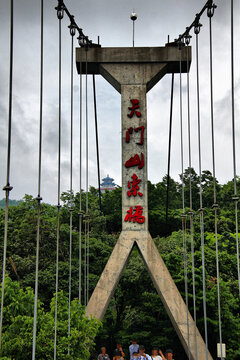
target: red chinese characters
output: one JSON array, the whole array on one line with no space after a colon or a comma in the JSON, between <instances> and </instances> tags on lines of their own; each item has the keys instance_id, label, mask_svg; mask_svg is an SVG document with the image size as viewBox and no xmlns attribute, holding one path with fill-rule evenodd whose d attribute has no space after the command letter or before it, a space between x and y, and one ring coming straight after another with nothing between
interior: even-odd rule
<instances>
[{"instance_id":1,"label":"red chinese characters","mask_svg":"<svg viewBox=\"0 0 240 360\"><path fill-rule=\"evenodd\" d=\"M124 222L143 224L145 221L145 217L143 214L144 208L140 205L130 206L130 208L125 215ZM135 198L138 197L142 198L144 194L140 190L139 184L143 181L135 173L131 176L131 180L128 181L127 186L128 187L127 196ZM129 142L135 140L135 137L132 139L134 133L139 133L140 138L136 144L142 146L144 143L144 134L145 126L138 126L136 127L129 127L126 132L126 143L131 143ZM142 151L140 154L136 154L129 158L125 163L125 168L137 167L140 171L144 166L144 155ZM138 99L130 99L132 106L127 108L131 111L130 112L127 117L132 118L135 114L139 119L141 116L140 107L140 103Z\"/></svg>"},{"instance_id":2,"label":"red chinese characters","mask_svg":"<svg viewBox=\"0 0 240 360\"><path fill-rule=\"evenodd\" d=\"M136 222L140 224L143 224L145 221L145 217L142 215L143 211L143 207L139 206L135 206L134 208L132 207L129 208L131 209L127 211L127 214L124 220L126 222L131 222L135 223Z\"/></svg>"},{"instance_id":3,"label":"red chinese characters","mask_svg":"<svg viewBox=\"0 0 240 360\"><path fill-rule=\"evenodd\" d=\"M135 198L138 194L141 198L143 195L139 190L139 184L142 180L138 178L139 177L135 174L133 174L132 179L133 179L132 181L128 181L128 188L130 189L127 193L128 197L134 196Z\"/></svg>"},{"instance_id":4,"label":"red chinese characters","mask_svg":"<svg viewBox=\"0 0 240 360\"><path fill-rule=\"evenodd\" d=\"M143 126L142 126L135 128L135 129L131 127L126 131L126 142L129 143L130 141L130 135L133 134L133 130L134 131L136 132L141 131L140 142L136 143L139 145L143 145L144 141L144 133L145 127Z\"/></svg>"},{"instance_id":5,"label":"red chinese characters","mask_svg":"<svg viewBox=\"0 0 240 360\"><path fill-rule=\"evenodd\" d=\"M141 112L136 109L139 109L140 108L139 101L138 99L132 99L130 100L132 104L132 106L127 108L131 111L129 115L128 113L128 117L131 118L132 118L135 113L136 115L136 116L140 118L141 116Z\"/></svg>"},{"instance_id":6,"label":"red chinese characters","mask_svg":"<svg viewBox=\"0 0 240 360\"><path fill-rule=\"evenodd\" d=\"M129 159L129 160L126 161L125 166L127 168L138 166L139 169L142 169L144 166L144 156L142 152L140 156L137 154Z\"/></svg>"}]
</instances>

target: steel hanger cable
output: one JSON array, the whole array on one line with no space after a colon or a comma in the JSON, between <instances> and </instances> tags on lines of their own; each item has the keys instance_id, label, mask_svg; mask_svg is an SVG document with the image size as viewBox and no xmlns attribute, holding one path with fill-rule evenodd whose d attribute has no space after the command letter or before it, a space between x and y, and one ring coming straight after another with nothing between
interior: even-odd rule
<instances>
[{"instance_id":1,"label":"steel hanger cable","mask_svg":"<svg viewBox=\"0 0 240 360\"><path fill-rule=\"evenodd\" d=\"M183 138L183 112L182 89L182 47L185 45L181 42L179 42L180 62L179 61L180 73L180 127L181 149L181 158L182 192L182 222L183 244L183 249L184 271L185 294L186 307L187 327L188 349L188 354L189 360L190 360L191 356L190 342L189 321L189 317L188 294L188 279L187 268L188 264L187 257L186 231L186 222L185 203L185 199L184 170L184 161Z\"/></svg>"},{"instance_id":2,"label":"steel hanger cable","mask_svg":"<svg viewBox=\"0 0 240 360\"><path fill-rule=\"evenodd\" d=\"M233 164L234 186L234 194L233 198L235 211L235 215L236 237L236 244L237 266L238 279L239 295L240 298L240 270L239 249L239 238L238 231L239 233L238 227L239 229L238 222L238 202L239 200L237 188L236 162L236 150L235 127L235 86L234 75L235 71L234 66L234 2L235 1L231 0L231 83L232 117L232 135L233 157Z\"/></svg>"},{"instance_id":3,"label":"steel hanger cable","mask_svg":"<svg viewBox=\"0 0 240 360\"><path fill-rule=\"evenodd\" d=\"M192 189L192 155L191 142L192 144L191 137L191 125L190 102L190 87L189 68L190 64L189 59L189 48L190 40L192 36L189 34L185 34L185 41L187 48L187 70L188 68L187 76L187 106L188 128L188 144L189 166L189 195L190 199L189 203L190 207L189 215L190 219L190 226L191 248L192 270L193 303L194 323L194 330L195 348L195 352L196 360L198 359L198 354L197 333L197 327L196 322L197 324L196 305L196 299L195 276L195 257L194 253L195 249L194 242L194 237L193 216L193 212Z\"/></svg>"},{"instance_id":4,"label":"steel hanger cable","mask_svg":"<svg viewBox=\"0 0 240 360\"><path fill-rule=\"evenodd\" d=\"M61 121L61 94L62 78L61 74L62 68L62 46L61 25L61 21L63 17L63 13L58 11L59 29L59 100L58 98L59 103L58 126L58 175L57 196L58 200L57 209L57 232L56 255L56 284L55 293L56 291L55 298L56 296L55 303L55 320L54 343L54 360L56 360L57 356L57 327L58 313L57 315L58 307L58 291L59 269L59 251L60 229L60 214L61 206L60 202L61 198L60 199L61 193L61 186L60 182L61 178Z\"/></svg>"},{"instance_id":5,"label":"steel hanger cable","mask_svg":"<svg viewBox=\"0 0 240 360\"><path fill-rule=\"evenodd\" d=\"M168 155L168 159L167 176L167 182L166 201L166 231L168 231L168 218L169 200L169 196L170 178L170 172L171 154L171 144L172 130L172 126L173 108L173 103L174 85L174 73L172 73L171 90L170 112L170 116L169 133Z\"/></svg>"},{"instance_id":6,"label":"steel hanger cable","mask_svg":"<svg viewBox=\"0 0 240 360\"><path fill-rule=\"evenodd\" d=\"M85 48L86 52L86 56L85 63L86 67L85 98L85 113L86 127L85 131L86 151L86 204L85 225L85 256L84 279L85 277L84 286L84 302L85 306L87 305L88 301L88 268L89 246L89 227L88 196L88 160L89 154L88 133L88 49L87 44Z\"/></svg>"},{"instance_id":7,"label":"steel hanger cable","mask_svg":"<svg viewBox=\"0 0 240 360\"><path fill-rule=\"evenodd\" d=\"M32 358L32 360L35 360L36 348L37 324L37 320L38 298L38 282L39 260L39 253L40 231L40 223L41 203L42 199L41 194L41 182L42 160L42 131L43 109L43 8L44 4L43 0L41 0L41 30L40 53L40 108L39 131L39 151L38 174L38 194L36 199L37 201L37 226L36 249L36 261L35 284L35 289L34 308L34 312L33 335Z\"/></svg>"},{"instance_id":8,"label":"steel hanger cable","mask_svg":"<svg viewBox=\"0 0 240 360\"><path fill-rule=\"evenodd\" d=\"M71 299L72 277L72 241L73 219L73 165L73 52L74 38L76 31L73 25L69 25L71 37L71 82L70 86L71 90L70 89L71 94L70 125L70 206L69 210L70 214L70 218L69 249L69 289L68 310L68 337L70 341L71 331ZM70 356L70 342L68 343L68 356Z\"/></svg>"},{"instance_id":9,"label":"steel hanger cable","mask_svg":"<svg viewBox=\"0 0 240 360\"><path fill-rule=\"evenodd\" d=\"M2 284L1 304L0 319L0 348L1 350L2 338L3 315L4 303L5 287L6 265L7 242L8 238L8 219L9 203L9 199L10 191L14 188L10 184L10 176L11 154L11 148L12 126L12 99L13 77L13 20L14 22L13 14L14 16L13 10L14 11L13 7L14 5L13 0L11 0L10 5L10 53L9 76L9 97L8 120L8 132L7 155L7 161L6 180L6 184L3 189L5 192L5 211L4 232L4 236L3 259Z\"/></svg>"},{"instance_id":10,"label":"steel hanger cable","mask_svg":"<svg viewBox=\"0 0 240 360\"><path fill-rule=\"evenodd\" d=\"M217 5L213 4L209 4L209 7L207 11L207 14L209 18L209 30L210 52L210 92L211 114L211 121L212 143L212 155L213 177L213 186L214 192L213 196L214 200L213 206L214 212L214 224L215 232L216 254L216 258L217 280L217 289L218 309L219 331L220 350L221 360L223 359L222 348L222 336L221 315L221 311L220 288L220 284L219 261L218 237L218 227L217 210L218 206L217 201L216 182L215 149L215 140L214 125L213 92L213 56L212 33L212 16L214 15L214 11Z\"/></svg>"},{"instance_id":11,"label":"steel hanger cable","mask_svg":"<svg viewBox=\"0 0 240 360\"><path fill-rule=\"evenodd\" d=\"M79 193L79 303L82 304L82 221L83 217L82 206L82 58L80 58L80 76L79 81L80 81L79 85L80 89L80 125L79 123L80 129L80 135L79 133L80 139L80 146L79 151L80 149L79 158L79 188L80 186Z\"/></svg>"},{"instance_id":12,"label":"steel hanger cable","mask_svg":"<svg viewBox=\"0 0 240 360\"><path fill-rule=\"evenodd\" d=\"M207 320L206 297L206 286L205 263L205 250L204 227L204 213L202 195L202 166L201 161L202 163L201 156L202 152L201 151L201 127L200 104L200 95L199 72L199 50L198 37L202 25L200 24L198 16L195 21L194 31L196 35L196 64L197 86L197 107L198 129L198 146L199 168L199 184L200 208L199 213L200 211L200 221L201 241L202 263L202 275L203 297L204 324L205 341L206 347L206 360L208 360L208 341Z\"/></svg>"},{"instance_id":13,"label":"steel hanger cable","mask_svg":"<svg viewBox=\"0 0 240 360\"><path fill-rule=\"evenodd\" d=\"M99 206L101 213L102 211L101 198L100 179L100 165L99 150L98 131L98 126L97 111L96 92L95 76L93 73L93 86L94 104L95 123L96 147L97 159L98 180L98 184L99 200Z\"/></svg>"},{"instance_id":14,"label":"steel hanger cable","mask_svg":"<svg viewBox=\"0 0 240 360\"><path fill-rule=\"evenodd\" d=\"M86 224L87 244L87 279L86 286L87 284L86 293L86 305L88 304L89 296L89 201L88 197L89 185L89 143L88 114L88 48L86 45L86 192Z\"/></svg>"}]
</instances>

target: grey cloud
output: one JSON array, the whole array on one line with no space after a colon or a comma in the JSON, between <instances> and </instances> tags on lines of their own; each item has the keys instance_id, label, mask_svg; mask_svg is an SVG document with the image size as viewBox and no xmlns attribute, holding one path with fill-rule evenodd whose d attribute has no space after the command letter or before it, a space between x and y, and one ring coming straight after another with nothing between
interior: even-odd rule
<instances>
[{"instance_id":1,"label":"grey cloud","mask_svg":"<svg viewBox=\"0 0 240 360\"><path fill-rule=\"evenodd\" d=\"M26 192L36 193L38 154L39 96L39 75L40 21L39 2L23 0L19 2L15 1L14 52L14 86L12 176L14 192L10 195L20 199ZM178 0L158 1L144 1L90 0L86 1L64 0L86 34L95 41L100 34L102 46L131 46L132 26L129 16L134 7L139 16L136 25L136 46L157 46L165 44L168 33L172 41L191 22L206 0L183 0L180 7ZM58 23L54 7L58 1L45 1L44 20L44 88L43 145L42 189L44 201L56 203L57 187L58 108ZM230 118L227 126L225 119L230 116L229 109L230 84L229 80L229 2L216 0L218 7L213 19L214 47L215 119L216 117L217 147L220 141L226 144L225 149L218 148L217 162L220 181L227 181L231 173L231 133ZM108 173L121 185L121 118L120 96L103 78L96 77L97 93L101 170L102 178ZM169 118L170 87L171 77L167 75L148 95L149 179L157 183L166 172ZM8 111L9 23L9 5L2 2L0 16L0 43L1 49L0 58L0 161L2 170L0 174L0 183L4 185L6 156L6 131ZM62 67L63 73L62 113L62 172L61 187L63 191L69 189L69 151L70 77L70 41L67 17L62 22L63 52ZM209 109L209 54L208 19L206 15L202 20L204 26L201 32L200 45L201 117L202 123L203 167L211 169L211 152ZM180 171L179 144L179 77L176 75L175 86L171 175L177 178ZM197 170L198 166L196 95L195 40L193 36L193 57L190 76L191 94L191 105L193 164ZM74 185L76 192L79 187L79 79L75 72L74 77ZM94 124L91 77L89 79L89 184L97 186ZM187 167L186 98L186 77L183 75L184 119L184 162ZM237 94L239 94L240 62L240 52L236 42L236 68ZM85 139L83 139L83 186L85 186ZM240 33L239 24L235 21L236 34ZM83 136L85 133L85 117L83 113ZM235 2L236 15L239 11L239 3ZM227 159L224 165L218 163L222 158ZM220 75L224 76L224 84L220 80ZM238 105L235 114L240 114ZM239 129L236 137L239 143Z\"/></svg>"}]
</instances>

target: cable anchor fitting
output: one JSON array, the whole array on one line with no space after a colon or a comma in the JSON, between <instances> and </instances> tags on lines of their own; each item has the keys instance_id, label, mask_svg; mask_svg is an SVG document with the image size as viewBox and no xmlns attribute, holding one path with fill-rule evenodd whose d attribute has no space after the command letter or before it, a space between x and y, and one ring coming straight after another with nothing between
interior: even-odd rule
<instances>
[{"instance_id":1,"label":"cable anchor fitting","mask_svg":"<svg viewBox=\"0 0 240 360\"><path fill-rule=\"evenodd\" d=\"M217 8L217 5L212 2L214 1L210 0L208 4L207 15L209 18L213 17L215 9Z\"/></svg>"},{"instance_id":2,"label":"cable anchor fitting","mask_svg":"<svg viewBox=\"0 0 240 360\"><path fill-rule=\"evenodd\" d=\"M5 185L2 190L8 192L9 192L13 189L12 185L11 187L9 183Z\"/></svg>"},{"instance_id":3,"label":"cable anchor fitting","mask_svg":"<svg viewBox=\"0 0 240 360\"><path fill-rule=\"evenodd\" d=\"M37 201L40 202L42 201L42 198L39 193L38 196L36 198Z\"/></svg>"},{"instance_id":4,"label":"cable anchor fitting","mask_svg":"<svg viewBox=\"0 0 240 360\"><path fill-rule=\"evenodd\" d=\"M182 50L182 49L185 45L184 41L182 39L182 35L180 34L178 39L174 40L176 41L178 45L178 49L181 50Z\"/></svg>"},{"instance_id":5,"label":"cable anchor fitting","mask_svg":"<svg viewBox=\"0 0 240 360\"><path fill-rule=\"evenodd\" d=\"M68 27L70 30L70 34L71 36L75 36L76 32L76 24L74 20L74 16L72 15L70 19L71 22L69 26Z\"/></svg>"},{"instance_id":6,"label":"cable anchor fitting","mask_svg":"<svg viewBox=\"0 0 240 360\"><path fill-rule=\"evenodd\" d=\"M195 20L194 23L194 32L197 36L199 34L201 29L202 25L200 22L200 18L199 14L196 14Z\"/></svg>"},{"instance_id":7,"label":"cable anchor fitting","mask_svg":"<svg viewBox=\"0 0 240 360\"><path fill-rule=\"evenodd\" d=\"M54 8L56 9L54 10L57 10L57 16L59 20L62 20L64 16L64 12L65 8L63 1L64 0L58 0L58 6Z\"/></svg>"},{"instance_id":8,"label":"cable anchor fitting","mask_svg":"<svg viewBox=\"0 0 240 360\"><path fill-rule=\"evenodd\" d=\"M189 45L192 37L189 33L189 29L187 27L186 29L187 31L185 35L184 34L185 44L188 46Z\"/></svg>"}]
</instances>

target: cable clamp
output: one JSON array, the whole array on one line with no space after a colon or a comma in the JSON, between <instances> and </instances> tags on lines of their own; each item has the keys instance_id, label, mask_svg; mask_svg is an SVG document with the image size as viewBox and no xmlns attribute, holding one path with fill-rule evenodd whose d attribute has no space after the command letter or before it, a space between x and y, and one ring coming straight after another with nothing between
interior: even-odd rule
<instances>
[{"instance_id":1,"label":"cable clamp","mask_svg":"<svg viewBox=\"0 0 240 360\"><path fill-rule=\"evenodd\" d=\"M5 191L10 192L13 188L14 187L10 186L9 182L8 184L4 186L2 190Z\"/></svg>"},{"instance_id":2,"label":"cable clamp","mask_svg":"<svg viewBox=\"0 0 240 360\"><path fill-rule=\"evenodd\" d=\"M200 22L200 15L198 14L197 13L194 21L194 32L197 36L199 34L201 29L202 25Z\"/></svg>"},{"instance_id":3,"label":"cable clamp","mask_svg":"<svg viewBox=\"0 0 240 360\"><path fill-rule=\"evenodd\" d=\"M207 15L209 18L213 17L215 9L217 8L216 4L213 3L213 0L209 0L207 7L208 7L207 11Z\"/></svg>"},{"instance_id":4,"label":"cable clamp","mask_svg":"<svg viewBox=\"0 0 240 360\"><path fill-rule=\"evenodd\" d=\"M187 31L185 35L184 34L185 44L188 46L189 45L192 37L189 33L189 29L187 26L186 31Z\"/></svg>"},{"instance_id":5,"label":"cable clamp","mask_svg":"<svg viewBox=\"0 0 240 360\"><path fill-rule=\"evenodd\" d=\"M175 39L176 43L177 42L179 50L183 50L181 49L186 46L185 45L184 41L182 41L182 35L180 34L178 39Z\"/></svg>"},{"instance_id":6,"label":"cable clamp","mask_svg":"<svg viewBox=\"0 0 240 360\"><path fill-rule=\"evenodd\" d=\"M218 208L219 205L216 203L215 202L212 206L212 208Z\"/></svg>"},{"instance_id":7,"label":"cable clamp","mask_svg":"<svg viewBox=\"0 0 240 360\"><path fill-rule=\"evenodd\" d=\"M58 209L61 209L62 206L59 204L57 206Z\"/></svg>"},{"instance_id":8,"label":"cable clamp","mask_svg":"<svg viewBox=\"0 0 240 360\"><path fill-rule=\"evenodd\" d=\"M236 195L235 194L232 198L232 200L237 201L239 200L239 197Z\"/></svg>"},{"instance_id":9,"label":"cable clamp","mask_svg":"<svg viewBox=\"0 0 240 360\"><path fill-rule=\"evenodd\" d=\"M38 202L42 201L42 197L38 194L38 197L37 195L36 199Z\"/></svg>"},{"instance_id":10,"label":"cable clamp","mask_svg":"<svg viewBox=\"0 0 240 360\"><path fill-rule=\"evenodd\" d=\"M65 4L64 6L63 0L58 0L58 5L59 6L55 7L55 10L57 10L57 16L59 20L62 20L64 16Z\"/></svg>"},{"instance_id":11,"label":"cable clamp","mask_svg":"<svg viewBox=\"0 0 240 360\"><path fill-rule=\"evenodd\" d=\"M69 26L68 27L70 30L70 34L71 36L75 36L76 32L76 24L74 18L73 14L72 16L71 14L70 20L71 22Z\"/></svg>"}]
</instances>

